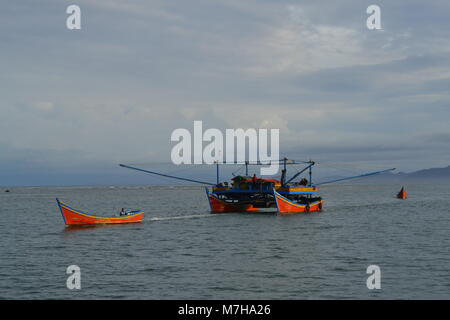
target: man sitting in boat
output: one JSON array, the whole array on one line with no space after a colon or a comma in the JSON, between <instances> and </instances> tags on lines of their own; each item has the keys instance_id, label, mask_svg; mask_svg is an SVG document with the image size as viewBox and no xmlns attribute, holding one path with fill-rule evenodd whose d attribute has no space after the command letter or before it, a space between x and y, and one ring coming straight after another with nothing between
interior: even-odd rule
<instances>
[{"instance_id":1,"label":"man sitting in boat","mask_svg":"<svg viewBox=\"0 0 450 320\"><path fill-rule=\"evenodd\" d=\"M302 178L299 183L299 185L303 186L307 186L308 184L308 180L306 178Z\"/></svg>"},{"instance_id":2,"label":"man sitting in boat","mask_svg":"<svg viewBox=\"0 0 450 320\"><path fill-rule=\"evenodd\" d=\"M120 212L120 216L128 215L127 214L127 213L123 207Z\"/></svg>"}]
</instances>

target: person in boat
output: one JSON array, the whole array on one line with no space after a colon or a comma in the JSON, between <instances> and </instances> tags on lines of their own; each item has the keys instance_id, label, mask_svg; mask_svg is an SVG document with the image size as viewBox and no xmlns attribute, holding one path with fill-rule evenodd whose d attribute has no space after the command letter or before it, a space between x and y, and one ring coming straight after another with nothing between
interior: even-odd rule
<instances>
[{"instance_id":1,"label":"person in boat","mask_svg":"<svg viewBox=\"0 0 450 320\"><path fill-rule=\"evenodd\" d=\"M308 184L308 180L306 178L302 178L299 183L299 185L303 186L307 186Z\"/></svg>"},{"instance_id":2,"label":"person in boat","mask_svg":"<svg viewBox=\"0 0 450 320\"><path fill-rule=\"evenodd\" d=\"M257 181L257 177L255 173L252 178L253 185L254 183L255 185Z\"/></svg>"},{"instance_id":3,"label":"person in boat","mask_svg":"<svg viewBox=\"0 0 450 320\"><path fill-rule=\"evenodd\" d=\"M123 207L120 212L120 216L122 216L126 215L125 209Z\"/></svg>"},{"instance_id":4,"label":"person in boat","mask_svg":"<svg viewBox=\"0 0 450 320\"><path fill-rule=\"evenodd\" d=\"M282 169L281 174L281 180L280 178L281 182L281 185L284 186L285 184L286 173L286 169Z\"/></svg>"}]
</instances>

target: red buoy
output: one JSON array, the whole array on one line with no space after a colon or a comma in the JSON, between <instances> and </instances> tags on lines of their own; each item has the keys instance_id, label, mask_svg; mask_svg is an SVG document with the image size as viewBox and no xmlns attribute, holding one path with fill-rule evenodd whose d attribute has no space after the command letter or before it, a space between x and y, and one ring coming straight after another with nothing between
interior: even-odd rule
<instances>
[{"instance_id":1,"label":"red buoy","mask_svg":"<svg viewBox=\"0 0 450 320\"><path fill-rule=\"evenodd\" d=\"M400 199L407 199L407 193L404 189L404 187L402 187L400 191L397 195L397 198Z\"/></svg>"}]
</instances>

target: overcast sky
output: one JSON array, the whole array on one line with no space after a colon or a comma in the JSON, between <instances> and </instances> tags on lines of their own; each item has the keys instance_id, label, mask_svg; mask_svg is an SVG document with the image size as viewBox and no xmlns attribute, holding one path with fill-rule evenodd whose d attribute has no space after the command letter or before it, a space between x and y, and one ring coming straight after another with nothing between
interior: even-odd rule
<instances>
[{"instance_id":1,"label":"overcast sky","mask_svg":"<svg viewBox=\"0 0 450 320\"><path fill-rule=\"evenodd\" d=\"M396 167L403 171L450 165L450 2L442 0L368 1L201 0L183 1L157 0L71 0L3 1L0 12L0 185L47 183L63 184L101 182L100 174L120 174L118 163L142 163L170 161L170 133L177 128L192 128L194 120L203 120L204 128L280 128L281 154L296 158L332 162L363 164L369 168ZM81 6L81 30L68 30L66 9L71 3ZM368 30L366 8L372 4L380 5L382 30Z\"/></svg>"}]
</instances>

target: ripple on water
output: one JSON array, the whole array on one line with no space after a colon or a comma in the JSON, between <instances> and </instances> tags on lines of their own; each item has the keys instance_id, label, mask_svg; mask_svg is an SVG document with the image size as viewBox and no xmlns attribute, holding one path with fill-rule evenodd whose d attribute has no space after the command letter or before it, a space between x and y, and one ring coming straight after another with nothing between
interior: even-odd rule
<instances>
[{"instance_id":1,"label":"ripple on water","mask_svg":"<svg viewBox=\"0 0 450 320\"><path fill-rule=\"evenodd\" d=\"M210 215L203 188L134 187L20 188L2 198L2 211L0 256L9 258L0 260L1 298L80 299L193 299L197 298L234 299L281 299L424 298L450 299L450 292L448 270L450 259L448 254L450 218L448 211L450 200L443 188L437 189L432 185L409 185L410 199L400 202L390 196L399 188L388 185L329 186L322 190L326 203L324 213L284 217L270 215ZM121 207L143 209L146 213L145 222L136 226L123 225L87 228L65 228L55 203L55 197L64 199L76 207L91 212L117 212ZM369 292L365 286L368 264L379 264L382 270L383 290L377 293ZM65 286L67 265L80 265L83 290L77 293L69 292Z\"/></svg>"}]
</instances>

